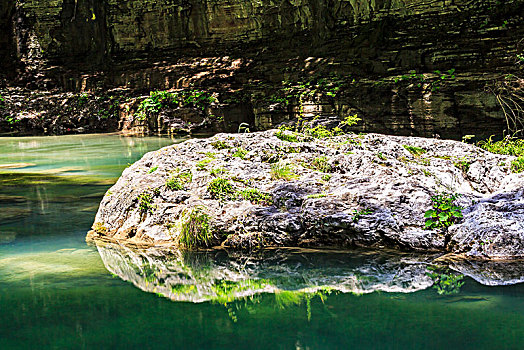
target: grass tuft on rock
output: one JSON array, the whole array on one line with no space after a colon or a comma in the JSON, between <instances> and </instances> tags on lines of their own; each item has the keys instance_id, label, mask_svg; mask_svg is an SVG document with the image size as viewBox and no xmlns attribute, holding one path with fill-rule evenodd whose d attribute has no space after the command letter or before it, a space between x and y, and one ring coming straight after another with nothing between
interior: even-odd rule
<instances>
[{"instance_id":1,"label":"grass tuft on rock","mask_svg":"<svg viewBox=\"0 0 524 350\"><path fill-rule=\"evenodd\" d=\"M210 217L205 211L205 207L199 206L186 210L182 213L181 222L181 226L180 233L178 237L178 244L184 248L191 249L202 247L208 247L211 243L213 237L210 228Z\"/></svg>"},{"instance_id":2,"label":"grass tuft on rock","mask_svg":"<svg viewBox=\"0 0 524 350\"><path fill-rule=\"evenodd\" d=\"M271 205L272 203L272 198L271 194L262 192L255 188L248 188L240 192L240 196L244 199L249 201L254 204L258 204Z\"/></svg>"},{"instance_id":3,"label":"grass tuft on rock","mask_svg":"<svg viewBox=\"0 0 524 350\"><path fill-rule=\"evenodd\" d=\"M287 180L292 180L298 178L298 177L292 165L288 163L283 161L279 161L279 162L272 165L271 168L271 178L274 180L282 179Z\"/></svg>"},{"instance_id":4,"label":"grass tuft on rock","mask_svg":"<svg viewBox=\"0 0 524 350\"><path fill-rule=\"evenodd\" d=\"M230 199L234 197L235 193L233 186L229 180L222 178L215 178L208 184L207 191L213 199L221 200L225 200Z\"/></svg>"}]
</instances>

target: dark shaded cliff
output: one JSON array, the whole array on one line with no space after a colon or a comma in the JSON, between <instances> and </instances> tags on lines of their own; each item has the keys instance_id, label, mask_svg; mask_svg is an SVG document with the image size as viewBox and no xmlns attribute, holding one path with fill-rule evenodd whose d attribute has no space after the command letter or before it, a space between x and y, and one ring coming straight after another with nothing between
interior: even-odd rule
<instances>
[{"instance_id":1,"label":"dark shaded cliff","mask_svg":"<svg viewBox=\"0 0 524 350\"><path fill-rule=\"evenodd\" d=\"M1 1L0 10L2 32L0 58L7 81L35 89L57 88L74 92L94 92L98 89L123 88L145 93L158 89L177 89L195 86L219 94L219 105L212 112L232 122L221 129L232 130L241 122L248 122L253 128L264 129L302 113L307 117L332 118L357 113L364 121L359 130L410 135L460 138L466 134L485 136L500 134L508 126L500 101L500 84L513 79L512 86L521 87L522 55L524 31L524 1L418 0L248 0L33 0ZM282 81L298 83L311 79L327 79L334 76L345 83L334 99L323 94L299 102L291 100L277 107L270 100L282 86ZM159 121L148 127L165 130L173 127ZM509 125L509 129L516 130L519 125ZM184 114L174 117L184 119Z\"/></svg>"}]
</instances>

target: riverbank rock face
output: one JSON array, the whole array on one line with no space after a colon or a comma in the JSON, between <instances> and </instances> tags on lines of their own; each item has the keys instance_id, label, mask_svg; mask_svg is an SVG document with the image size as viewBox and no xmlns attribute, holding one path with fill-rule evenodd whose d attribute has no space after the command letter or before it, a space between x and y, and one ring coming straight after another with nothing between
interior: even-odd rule
<instances>
[{"instance_id":1,"label":"riverbank rock face","mask_svg":"<svg viewBox=\"0 0 524 350\"><path fill-rule=\"evenodd\" d=\"M183 232L210 232L209 244L248 249L267 246L353 246L394 247L411 250L436 251L450 250L470 257L503 259L524 257L523 176L509 171L513 157L492 154L474 146L454 141L379 135L344 135L326 139L314 139L308 142L283 142L280 131L271 130L266 132L239 134L220 134L208 139L194 139L150 153L124 171L122 176L104 197L89 236L109 238L127 243L166 244L180 244ZM431 196L443 192L460 194L455 203L465 208L463 220L445 231L424 229L426 211L432 207Z\"/></svg>"}]
</instances>

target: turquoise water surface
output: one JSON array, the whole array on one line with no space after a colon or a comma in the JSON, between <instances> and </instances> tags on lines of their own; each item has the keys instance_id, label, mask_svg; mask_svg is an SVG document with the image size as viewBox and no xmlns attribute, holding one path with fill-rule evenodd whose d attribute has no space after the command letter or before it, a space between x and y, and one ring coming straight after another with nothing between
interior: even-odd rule
<instances>
[{"instance_id":1,"label":"turquoise water surface","mask_svg":"<svg viewBox=\"0 0 524 350\"><path fill-rule=\"evenodd\" d=\"M444 349L524 349L524 284L501 286L485 286L466 276L458 294L440 295L425 270L434 256L360 250L344 251L282 249L246 254L221 250L194 253L151 249L138 251L112 244L86 245L85 235L92 223L101 198L127 165L137 160L145 153L179 141L161 137L133 138L116 135L84 135L52 137L0 138L0 349ZM462 272L486 283L494 279L494 273L481 273L468 266ZM497 284L505 279L497 274Z\"/></svg>"}]
</instances>

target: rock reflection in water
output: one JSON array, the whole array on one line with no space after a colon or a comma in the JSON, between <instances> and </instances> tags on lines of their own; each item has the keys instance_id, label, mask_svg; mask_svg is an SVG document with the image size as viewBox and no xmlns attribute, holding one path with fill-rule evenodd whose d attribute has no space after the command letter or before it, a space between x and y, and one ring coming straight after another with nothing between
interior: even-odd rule
<instances>
[{"instance_id":1,"label":"rock reflection in water","mask_svg":"<svg viewBox=\"0 0 524 350\"><path fill-rule=\"evenodd\" d=\"M377 291L409 293L428 288L432 285L432 281L426 274L426 266L436 257L429 255L415 255L387 252L353 251L336 252L332 251L309 251L294 249L267 250L248 255L218 250L203 252L195 252L172 250L168 251L156 248L137 250L109 243L99 243L97 247L104 264L109 271L124 280L131 282L141 290L159 294L176 301L185 301L196 302L211 301L226 303L242 298L262 293L273 293L277 296L292 293L316 294L320 292L367 293Z\"/></svg>"}]
</instances>

